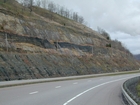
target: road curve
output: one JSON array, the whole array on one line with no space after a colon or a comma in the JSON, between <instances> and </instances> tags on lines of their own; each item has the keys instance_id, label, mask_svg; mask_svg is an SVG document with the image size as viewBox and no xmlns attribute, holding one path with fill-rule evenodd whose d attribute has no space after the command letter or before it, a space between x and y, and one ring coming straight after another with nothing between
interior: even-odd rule
<instances>
[{"instance_id":1,"label":"road curve","mask_svg":"<svg viewBox=\"0 0 140 105\"><path fill-rule=\"evenodd\" d=\"M84 79L74 80L63 81L53 82L49 82L37 84L28 85L11 87L4 88L0 88L0 105L124 105L122 100L121 93L121 87L124 81L127 79L137 76L139 76L140 74L130 74L128 75L108 76L93 78Z\"/></svg>"}]
</instances>

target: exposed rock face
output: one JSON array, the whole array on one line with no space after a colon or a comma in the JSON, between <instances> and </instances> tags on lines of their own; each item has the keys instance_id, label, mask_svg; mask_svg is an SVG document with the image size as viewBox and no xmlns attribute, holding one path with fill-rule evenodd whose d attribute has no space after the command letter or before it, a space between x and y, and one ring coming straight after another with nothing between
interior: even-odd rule
<instances>
[{"instance_id":1,"label":"exposed rock face","mask_svg":"<svg viewBox=\"0 0 140 105\"><path fill-rule=\"evenodd\" d=\"M50 43L47 39L43 39L31 37L21 36L14 34L8 34L1 32L0 34L1 38L0 59L0 76L1 76L0 80L7 80L24 79L53 77L60 76L80 75L97 73L110 72L122 71L138 69L139 63L136 62L131 55L127 54L122 51L111 48L102 47L98 47L85 45L78 45L73 43L63 42L58 42ZM8 44L7 46L5 39L5 36L7 36Z\"/></svg>"},{"instance_id":2,"label":"exposed rock face","mask_svg":"<svg viewBox=\"0 0 140 105\"><path fill-rule=\"evenodd\" d=\"M48 53L47 54L39 53L40 54L34 53L17 53L13 52L9 53L3 52L5 53L0 53L0 58L1 64L0 68L1 72L0 71L1 80L5 80L22 79L40 78L51 77L61 76L80 75L96 73L110 72L123 71L136 69L136 64L133 63L135 62L129 61L126 58L119 61L120 57L121 59L120 55L117 59L114 57L110 57L106 58L102 55L103 56L84 56L80 57L67 55L60 55Z\"/></svg>"},{"instance_id":3,"label":"exposed rock face","mask_svg":"<svg viewBox=\"0 0 140 105\"><path fill-rule=\"evenodd\" d=\"M95 31L83 25L55 14L34 7L33 10L34 12L28 16L27 13L29 14L28 11L23 12L23 13L16 16L14 12L0 7L0 78L1 81L6 80L24 79L43 78L61 76L80 75L97 73L112 72L133 70L139 68L140 64L134 59L132 54L122 46L120 42L110 40L103 36L99 34ZM48 16L51 15L49 14L53 15L53 20L50 20ZM107 44L111 44L110 48Z\"/></svg>"}]
</instances>

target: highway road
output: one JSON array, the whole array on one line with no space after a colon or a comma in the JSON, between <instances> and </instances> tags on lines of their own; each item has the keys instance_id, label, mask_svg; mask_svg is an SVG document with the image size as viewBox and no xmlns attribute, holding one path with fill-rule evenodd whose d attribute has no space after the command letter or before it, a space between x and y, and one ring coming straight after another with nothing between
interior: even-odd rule
<instances>
[{"instance_id":1,"label":"highway road","mask_svg":"<svg viewBox=\"0 0 140 105\"><path fill-rule=\"evenodd\" d=\"M3 88L0 88L0 105L124 105L122 100L121 91L121 87L124 81L130 78L137 76L139 76L140 74L127 74L127 75L107 76L93 78L89 78L76 80L70 80L64 81L50 82L35 84L19 86Z\"/></svg>"}]
</instances>

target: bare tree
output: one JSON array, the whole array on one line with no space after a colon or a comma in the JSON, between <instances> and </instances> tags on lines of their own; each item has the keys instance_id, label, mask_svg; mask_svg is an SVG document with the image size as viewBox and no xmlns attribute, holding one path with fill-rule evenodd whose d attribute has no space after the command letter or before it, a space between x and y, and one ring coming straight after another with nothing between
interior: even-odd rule
<instances>
[{"instance_id":1,"label":"bare tree","mask_svg":"<svg viewBox=\"0 0 140 105\"><path fill-rule=\"evenodd\" d=\"M82 24L84 23L84 18L81 16L80 15L78 22Z\"/></svg>"},{"instance_id":2,"label":"bare tree","mask_svg":"<svg viewBox=\"0 0 140 105\"><path fill-rule=\"evenodd\" d=\"M36 3L36 4L39 8L41 4L40 0L37 0Z\"/></svg>"},{"instance_id":3,"label":"bare tree","mask_svg":"<svg viewBox=\"0 0 140 105\"><path fill-rule=\"evenodd\" d=\"M64 11L64 16L68 18L70 17L70 13L68 9L66 7Z\"/></svg>"},{"instance_id":4,"label":"bare tree","mask_svg":"<svg viewBox=\"0 0 140 105\"><path fill-rule=\"evenodd\" d=\"M28 6L30 10L30 14L32 12L33 0L29 0L29 5Z\"/></svg>"},{"instance_id":5,"label":"bare tree","mask_svg":"<svg viewBox=\"0 0 140 105\"><path fill-rule=\"evenodd\" d=\"M22 4L24 7L28 7L28 0L23 0Z\"/></svg>"},{"instance_id":6,"label":"bare tree","mask_svg":"<svg viewBox=\"0 0 140 105\"><path fill-rule=\"evenodd\" d=\"M56 11L60 16L60 5L57 4L56 7Z\"/></svg>"},{"instance_id":7,"label":"bare tree","mask_svg":"<svg viewBox=\"0 0 140 105\"><path fill-rule=\"evenodd\" d=\"M71 19L73 19L73 11L71 9L69 12L70 17L69 15L70 20Z\"/></svg>"},{"instance_id":8,"label":"bare tree","mask_svg":"<svg viewBox=\"0 0 140 105\"><path fill-rule=\"evenodd\" d=\"M100 34L107 38L109 41L110 39L110 35L103 29L99 27L97 27L97 29L99 33Z\"/></svg>"},{"instance_id":9,"label":"bare tree","mask_svg":"<svg viewBox=\"0 0 140 105\"><path fill-rule=\"evenodd\" d=\"M61 7L60 10L60 15L63 16L64 16L64 7Z\"/></svg>"},{"instance_id":10,"label":"bare tree","mask_svg":"<svg viewBox=\"0 0 140 105\"><path fill-rule=\"evenodd\" d=\"M78 22L78 14L79 13L75 12L73 14L73 20L77 22Z\"/></svg>"},{"instance_id":11,"label":"bare tree","mask_svg":"<svg viewBox=\"0 0 140 105\"><path fill-rule=\"evenodd\" d=\"M48 10L52 12L55 12L56 10L56 5L52 2L51 1L48 5Z\"/></svg>"},{"instance_id":12,"label":"bare tree","mask_svg":"<svg viewBox=\"0 0 140 105\"><path fill-rule=\"evenodd\" d=\"M41 1L43 8L48 9L48 2L50 1L46 0L41 0Z\"/></svg>"},{"instance_id":13,"label":"bare tree","mask_svg":"<svg viewBox=\"0 0 140 105\"><path fill-rule=\"evenodd\" d=\"M42 4L43 8L47 9L51 12L55 12L59 14L60 15L73 20L82 24L83 24L87 23L85 22L83 17L78 15L78 13L77 12L73 12L70 10L64 7L57 4L57 5L51 1L51 2L48 0L37 0L36 3L36 4L39 8L40 4L41 6ZM28 7L30 7L30 11L32 12L32 8L33 0L27 0L25 1L29 1L30 6ZM52 14L50 18L51 20L52 18Z\"/></svg>"},{"instance_id":14,"label":"bare tree","mask_svg":"<svg viewBox=\"0 0 140 105\"><path fill-rule=\"evenodd\" d=\"M28 7L30 10L30 14L32 12L32 8L34 1L35 0L23 0L22 4L24 7Z\"/></svg>"}]
</instances>

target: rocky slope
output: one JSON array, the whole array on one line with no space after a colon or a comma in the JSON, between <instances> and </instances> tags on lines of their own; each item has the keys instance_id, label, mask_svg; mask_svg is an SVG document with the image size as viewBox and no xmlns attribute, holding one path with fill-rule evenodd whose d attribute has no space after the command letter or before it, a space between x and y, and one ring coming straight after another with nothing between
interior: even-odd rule
<instances>
[{"instance_id":1,"label":"rocky slope","mask_svg":"<svg viewBox=\"0 0 140 105\"><path fill-rule=\"evenodd\" d=\"M61 76L80 75L99 73L112 72L133 70L139 68L140 63L136 61L131 53L122 46L120 42L111 40L107 38L93 30L85 26L74 21L61 16L55 13L52 13L46 10L37 7L33 7L33 12L31 12L26 8L19 4L13 0L4 3L0 2L0 77L0 81L7 80L42 78Z\"/></svg>"}]
</instances>

